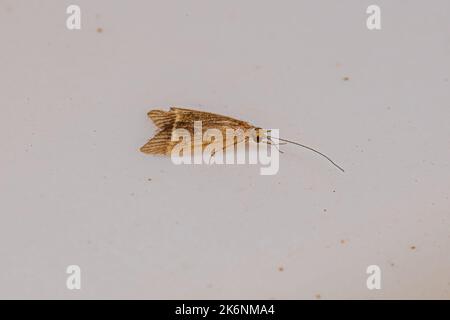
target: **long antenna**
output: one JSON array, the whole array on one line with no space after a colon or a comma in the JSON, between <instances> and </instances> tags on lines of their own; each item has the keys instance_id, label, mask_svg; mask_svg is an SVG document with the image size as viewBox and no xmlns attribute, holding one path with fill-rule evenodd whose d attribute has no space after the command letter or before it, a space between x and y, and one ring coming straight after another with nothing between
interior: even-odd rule
<instances>
[{"instance_id":1,"label":"long antenna","mask_svg":"<svg viewBox=\"0 0 450 320\"><path fill-rule=\"evenodd\" d=\"M275 138L281 141L282 141L296 145L310 150L324 157L336 167L343 172L345 172L344 169L337 164L330 158L324 154L308 146L292 141L280 138L274 137L273 136L270 138Z\"/></svg>"}]
</instances>

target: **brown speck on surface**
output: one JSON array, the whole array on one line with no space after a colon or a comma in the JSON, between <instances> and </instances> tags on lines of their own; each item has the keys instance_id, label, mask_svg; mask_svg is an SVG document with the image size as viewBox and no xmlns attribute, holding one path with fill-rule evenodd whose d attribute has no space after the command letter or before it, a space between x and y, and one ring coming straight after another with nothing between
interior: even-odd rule
<instances>
[{"instance_id":1,"label":"brown speck on surface","mask_svg":"<svg viewBox=\"0 0 450 320\"><path fill-rule=\"evenodd\" d=\"M395 267L395 265L392 261L390 264L391 267Z\"/></svg>"},{"instance_id":2,"label":"brown speck on surface","mask_svg":"<svg viewBox=\"0 0 450 320\"><path fill-rule=\"evenodd\" d=\"M351 79L347 76L346 76L341 79L344 81L348 81Z\"/></svg>"},{"instance_id":3,"label":"brown speck on surface","mask_svg":"<svg viewBox=\"0 0 450 320\"><path fill-rule=\"evenodd\" d=\"M152 178L149 178L146 180L151 181L152 181Z\"/></svg>"},{"instance_id":4,"label":"brown speck on surface","mask_svg":"<svg viewBox=\"0 0 450 320\"><path fill-rule=\"evenodd\" d=\"M325 212L326 214L327 210L326 207L325 209L324 207L323 212Z\"/></svg>"},{"instance_id":5,"label":"brown speck on surface","mask_svg":"<svg viewBox=\"0 0 450 320\"><path fill-rule=\"evenodd\" d=\"M411 251L412 250L416 250L416 246L412 245L414 246L410 246Z\"/></svg>"},{"instance_id":6,"label":"brown speck on surface","mask_svg":"<svg viewBox=\"0 0 450 320\"><path fill-rule=\"evenodd\" d=\"M99 27L98 27L96 31L98 32L96 33L102 33L103 32L103 28Z\"/></svg>"},{"instance_id":7,"label":"brown speck on surface","mask_svg":"<svg viewBox=\"0 0 450 320\"><path fill-rule=\"evenodd\" d=\"M347 240L343 239L341 239L340 242L343 246L344 245L347 243Z\"/></svg>"},{"instance_id":8,"label":"brown speck on surface","mask_svg":"<svg viewBox=\"0 0 450 320\"><path fill-rule=\"evenodd\" d=\"M320 294L316 294L315 297L317 299L321 299L321 295Z\"/></svg>"},{"instance_id":9,"label":"brown speck on surface","mask_svg":"<svg viewBox=\"0 0 450 320\"><path fill-rule=\"evenodd\" d=\"M337 191L335 190L331 191L334 193Z\"/></svg>"},{"instance_id":10,"label":"brown speck on surface","mask_svg":"<svg viewBox=\"0 0 450 320\"><path fill-rule=\"evenodd\" d=\"M279 268L278 266L278 271L281 272L285 271L284 270L284 267L280 266Z\"/></svg>"}]
</instances>

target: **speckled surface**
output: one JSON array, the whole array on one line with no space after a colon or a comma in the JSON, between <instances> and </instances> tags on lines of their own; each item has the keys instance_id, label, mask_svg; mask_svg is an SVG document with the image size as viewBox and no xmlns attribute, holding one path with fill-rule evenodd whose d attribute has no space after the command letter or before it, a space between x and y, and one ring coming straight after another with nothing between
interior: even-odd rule
<instances>
[{"instance_id":1,"label":"speckled surface","mask_svg":"<svg viewBox=\"0 0 450 320\"><path fill-rule=\"evenodd\" d=\"M0 146L0 298L193 298L311 299L350 298L450 298L450 17L449 1L376 1L382 7L382 30L370 32L365 26L366 8L373 1L287 1L279 4L274 1L77 1L82 10L82 30L69 32L65 26L67 1L0 1ZM329 154L347 170L344 175L313 154L293 146L284 146L278 175L261 177L256 166L174 166L169 159L146 156L137 150L155 131L146 114L151 108L175 105L196 108L244 119L264 127L279 128L281 135L312 145ZM82 271L82 290L72 292L66 288L66 266L78 264ZM382 290L366 289L366 267L375 264L382 269Z\"/></svg>"}]
</instances>

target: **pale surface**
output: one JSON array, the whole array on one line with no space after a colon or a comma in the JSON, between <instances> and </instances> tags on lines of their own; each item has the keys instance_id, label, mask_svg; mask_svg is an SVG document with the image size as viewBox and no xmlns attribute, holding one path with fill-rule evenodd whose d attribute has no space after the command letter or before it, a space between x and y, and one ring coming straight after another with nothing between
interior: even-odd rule
<instances>
[{"instance_id":1,"label":"pale surface","mask_svg":"<svg viewBox=\"0 0 450 320\"><path fill-rule=\"evenodd\" d=\"M78 0L83 16L82 31L68 31L65 26L67 0L0 1L0 143L1 147L0 170L0 298L312 298L450 298L450 36L450 1L376 1L382 8L382 31L366 30L366 7L374 1L105 1ZM279 128L282 135L315 146L345 167L345 175L309 151L285 145L278 176L260 176L257 166L174 166L169 159L146 156L137 150L155 131L146 114L151 108L177 105L196 108L240 118L264 127ZM82 267L82 291L67 291L65 268L73 263ZM369 291L366 287L366 266L378 264L382 271L382 290Z\"/></svg>"}]
</instances>

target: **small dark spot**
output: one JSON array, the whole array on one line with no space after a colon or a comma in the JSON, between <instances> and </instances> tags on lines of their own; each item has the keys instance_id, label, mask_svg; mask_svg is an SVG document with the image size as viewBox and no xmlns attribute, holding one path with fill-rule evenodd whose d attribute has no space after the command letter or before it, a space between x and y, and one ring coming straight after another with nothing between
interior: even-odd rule
<instances>
[{"instance_id":1,"label":"small dark spot","mask_svg":"<svg viewBox=\"0 0 450 320\"><path fill-rule=\"evenodd\" d=\"M285 271L284 270L284 268L285 267L282 266L278 267L278 271L281 272Z\"/></svg>"},{"instance_id":2,"label":"small dark spot","mask_svg":"<svg viewBox=\"0 0 450 320\"><path fill-rule=\"evenodd\" d=\"M149 178L146 180L151 181L152 181L152 178Z\"/></svg>"},{"instance_id":3,"label":"small dark spot","mask_svg":"<svg viewBox=\"0 0 450 320\"><path fill-rule=\"evenodd\" d=\"M316 294L315 297L317 299L321 299L321 295L320 294Z\"/></svg>"},{"instance_id":4,"label":"small dark spot","mask_svg":"<svg viewBox=\"0 0 450 320\"><path fill-rule=\"evenodd\" d=\"M342 245L345 245L348 241L344 239L341 239L340 242Z\"/></svg>"},{"instance_id":5,"label":"small dark spot","mask_svg":"<svg viewBox=\"0 0 450 320\"><path fill-rule=\"evenodd\" d=\"M325 208L324 207L323 212L327 212L327 209Z\"/></svg>"},{"instance_id":6,"label":"small dark spot","mask_svg":"<svg viewBox=\"0 0 450 320\"><path fill-rule=\"evenodd\" d=\"M410 246L411 251L412 250L416 250L416 246L412 245L414 246Z\"/></svg>"},{"instance_id":7,"label":"small dark spot","mask_svg":"<svg viewBox=\"0 0 450 320\"><path fill-rule=\"evenodd\" d=\"M135 193L133 191L131 194L130 192L130 196L135 196Z\"/></svg>"},{"instance_id":8,"label":"small dark spot","mask_svg":"<svg viewBox=\"0 0 450 320\"><path fill-rule=\"evenodd\" d=\"M346 76L341 79L344 81L348 81L351 79L347 76Z\"/></svg>"},{"instance_id":9,"label":"small dark spot","mask_svg":"<svg viewBox=\"0 0 450 320\"><path fill-rule=\"evenodd\" d=\"M337 190L333 190L333 193L337 192L335 191Z\"/></svg>"},{"instance_id":10,"label":"small dark spot","mask_svg":"<svg viewBox=\"0 0 450 320\"><path fill-rule=\"evenodd\" d=\"M99 27L98 27L96 31L98 32L96 33L102 33L103 32L103 28Z\"/></svg>"},{"instance_id":11,"label":"small dark spot","mask_svg":"<svg viewBox=\"0 0 450 320\"><path fill-rule=\"evenodd\" d=\"M390 264L391 267L395 267L395 265L392 261Z\"/></svg>"}]
</instances>

